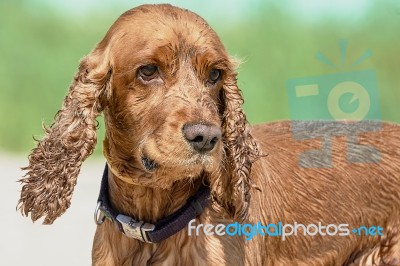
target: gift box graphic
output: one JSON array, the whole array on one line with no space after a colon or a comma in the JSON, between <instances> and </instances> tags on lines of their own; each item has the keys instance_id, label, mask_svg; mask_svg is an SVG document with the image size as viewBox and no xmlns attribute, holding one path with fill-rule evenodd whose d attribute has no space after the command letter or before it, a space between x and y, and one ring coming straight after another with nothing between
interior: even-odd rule
<instances>
[{"instance_id":1,"label":"gift box graphic","mask_svg":"<svg viewBox=\"0 0 400 266\"><path fill-rule=\"evenodd\" d=\"M321 139L321 149L306 151L299 155L299 163L301 167L308 168L332 167L332 154L331 141L334 136L347 136L347 151L346 158L351 163L377 163L380 159L380 152L373 147L359 144L356 137L362 132L375 132L381 130L381 116L379 104L378 90L376 74L373 70L361 70L359 71L342 72L325 75L289 79L286 83L290 113L292 134L296 140Z\"/></svg>"}]
</instances>

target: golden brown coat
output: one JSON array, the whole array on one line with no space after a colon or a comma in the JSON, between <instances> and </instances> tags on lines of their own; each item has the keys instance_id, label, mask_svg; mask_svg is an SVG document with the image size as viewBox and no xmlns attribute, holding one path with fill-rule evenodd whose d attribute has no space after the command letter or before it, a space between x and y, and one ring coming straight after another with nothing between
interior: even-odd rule
<instances>
[{"instance_id":1,"label":"golden brown coat","mask_svg":"<svg viewBox=\"0 0 400 266\"><path fill-rule=\"evenodd\" d=\"M321 146L319 140L296 141L291 133L290 122L278 122L250 127L242 110L243 99L236 82L236 63L228 54L216 34L203 19L192 12L167 5L145 5L125 12L111 27L104 38L89 55L83 58L62 108L56 116L55 121L29 157L26 177L20 181L23 185L19 207L26 216L30 212L33 221L45 216L44 223L50 224L68 208L81 164L92 152L96 143L96 117L103 112L106 125L106 136L104 142L104 154L110 166L110 194L112 205L123 214L152 223L179 209L204 181L210 184L212 197L210 206L197 219L202 223L259 222L266 223L347 223L354 226L367 225L379 225L385 228L384 237L346 236L306 236L289 237L284 241L277 237L256 237L248 242L242 237L188 236L187 228L158 244L143 243L123 236L109 220L97 228L93 246L93 265L345 265L400 265L400 151L400 127L385 123L380 132L364 133L359 142L368 143L382 151L381 162L373 164L352 164L346 161L346 138L334 137L332 146L333 156L332 168L299 168L298 157L301 152ZM220 126L223 135L212 151L205 154L196 153L181 134L184 124L195 122ZM158 165L155 170L145 169L143 158L150 159ZM210 76L213 69L220 71L221 76L215 79ZM155 74L143 66L157 66Z\"/></svg>"}]
</instances>

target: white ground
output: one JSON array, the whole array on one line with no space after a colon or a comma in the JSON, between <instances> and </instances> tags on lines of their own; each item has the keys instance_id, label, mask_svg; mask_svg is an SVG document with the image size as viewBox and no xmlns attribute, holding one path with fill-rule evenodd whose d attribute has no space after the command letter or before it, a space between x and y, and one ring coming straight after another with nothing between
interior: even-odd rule
<instances>
[{"instance_id":1,"label":"white ground","mask_svg":"<svg viewBox=\"0 0 400 266\"><path fill-rule=\"evenodd\" d=\"M8 155L0 152L0 265L12 266L17 265L59 266L64 265L91 265L91 252L92 242L96 226L93 221L93 214L97 199L105 160L91 160L84 162L73 197L71 206L64 215L59 218L51 225L42 225L39 221L33 224L30 218L24 217L16 211L16 207L20 192L20 184L16 181L24 174L19 168L27 165L27 158Z\"/></svg>"}]
</instances>

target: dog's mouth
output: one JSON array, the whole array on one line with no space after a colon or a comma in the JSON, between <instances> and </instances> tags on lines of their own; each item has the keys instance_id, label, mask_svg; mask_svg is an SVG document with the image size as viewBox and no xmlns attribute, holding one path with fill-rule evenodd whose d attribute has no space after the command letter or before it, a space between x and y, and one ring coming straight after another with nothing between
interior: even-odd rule
<instances>
[{"instance_id":1,"label":"dog's mouth","mask_svg":"<svg viewBox=\"0 0 400 266\"><path fill-rule=\"evenodd\" d=\"M193 158L191 158L185 161L178 164L175 164L175 166L183 166L181 165L189 166L202 165L203 167L208 164L210 163L210 158L207 156L203 156L199 155L197 156L193 156ZM144 169L148 172L155 172L160 166L156 161L143 154L142 156L141 154L141 163Z\"/></svg>"},{"instance_id":2,"label":"dog's mouth","mask_svg":"<svg viewBox=\"0 0 400 266\"><path fill-rule=\"evenodd\" d=\"M143 166L146 170L150 172L154 172L158 167L158 164L153 160L143 155L141 157L141 161Z\"/></svg>"}]
</instances>

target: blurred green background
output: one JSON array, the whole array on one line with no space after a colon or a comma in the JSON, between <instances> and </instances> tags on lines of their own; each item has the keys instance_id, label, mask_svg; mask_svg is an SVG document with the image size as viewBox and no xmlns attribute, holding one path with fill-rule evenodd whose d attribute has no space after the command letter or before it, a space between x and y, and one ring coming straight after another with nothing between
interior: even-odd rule
<instances>
[{"instance_id":1,"label":"blurred green background","mask_svg":"<svg viewBox=\"0 0 400 266\"><path fill-rule=\"evenodd\" d=\"M230 53L244 61L239 70L239 85L245 95L245 109L250 123L256 123L290 118L286 83L290 78L314 76L367 69L373 69L377 76L380 107L383 119L400 123L399 105L400 101L400 0L364 1L321 1L317 0L271 1L183 1L164 1L190 9L205 18L220 36ZM60 106L81 58L88 53L103 36L114 20L127 9L145 3L157 3L153 1L71 0L67 1L41 0L12 0L0 2L0 151L28 154L35 145L32 136L40 138L42 134L41 121L49 125ZM345 61L342 65L339 47L339 40L346 40L348 45ZM351 65L368 49L373 55L357 66ZM337 66L324 64L316 59L317 51L323 54ZM99 145L104 134L104 127L100 116ZM95 153L102 153L99 146Z\"/></svg>"}]
</instances>

